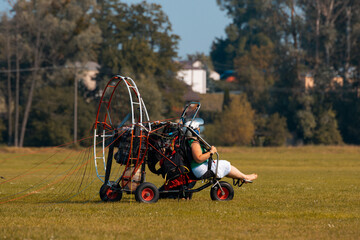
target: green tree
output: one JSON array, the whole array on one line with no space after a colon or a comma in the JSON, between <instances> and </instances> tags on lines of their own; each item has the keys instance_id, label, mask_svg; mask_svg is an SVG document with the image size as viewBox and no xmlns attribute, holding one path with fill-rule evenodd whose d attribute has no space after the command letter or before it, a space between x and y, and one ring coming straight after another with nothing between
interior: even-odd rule
<instances>
[{"instance_id":1,"label":"green tree","mask_svg":"<svg viewBox=\"0 0 360 240\"><path fill-rule=\"evenodd\" d=\"M0 32L0 45L4 46L3 49L0 49L0 60L4 66L6 66L8 70L11 69L12 64L11 63L11 58L14 52L12 42L14 36L10 32L11 27L9 18L5 13L2 17L0 24L0 28L3 28L3 31ZM13 100L11 73L9 70L6 75L7 80L5 84L0 84L2 94L6 103L7 121L8 131L7 137L8 135L8 145L12 144L13 134L13 115L11 107Z\"/></svg>"},{"instance_id":2,"label":"green tree","mask_svg":"<svg viewBox=\"0 0 360 240\"><path fill-rule=\"evenodd\" d=\"M296 114L296 118L298 123L297 128L299 134L300 132L300 136L305 142L306 143L311 143L313 138L316 125L316 121L315 117L311 111L307 110L298 110Z\"/></svg>"},{"instance_id":3,"label":"green tree","mask_svg":"<svg viewBox=\"0 0 360 240\"><path fill-rule=\"evenodd\" d=\"M159 120L163 119L166 114L163 103L161 91L160 90L156 84L152 84L156 81L151 79L143 77L137 79L136 84L137 82L137 87L138 87L147 109L149 114L150 120Z\"/></svg>"},{"instance_id":4,"label":"green tree","mask_svg":"<svg viewBox=\"0 0 360 240\"><path fill-rule=\"evenodd\" d=\"M0 120L0 143L4 141L3 135L4 136L5 135L4 132L6 129L6 127L4 123L3 124L3 120Z\"/></svg>"},{"instance_id":5,"label":"green tree","mask_svg":"<svg viewBox=\"0 0 360 240\"><path fill-rule=\"evenodd\" d=\"M252 1L244 0L218 0L219 7L225 11L232 20L231 24L226 27L226 38L214 40L211 52L212 59L217 70L233 69L237 72L239 84L238 89L243 89L247 94L254 109L261 115L271 115L277 112L286 118L289 130L306 143L320 142L318 133L316 134L325 115L329 118L330 114L325 113L333 112L335 117L334 121L339 123L338 127L331 123L332 128L321 128L321 134L327 135L326 131L333 134L340 129L345 142L360 142L354 131L356 123L352 119L359 118L356 104L359 98L358 92L359 80L358 74L359 62L359 50L360 32L358 26L360 22L360 5L354 0L337 1L333 0L280 0L270 1L256 0ZM315 86L311 89L305 89L304 76L313 77ZM344 83L336 84L333 79L338 79L341 75ZM311 99L311 103L303 99ZM354 112L351 118L349 112Z\"/></svg>"},{"instance_id":6,"label":"green tree","mask_svg":"<svg viewBox=\"0 0 360 240\"><path fill-rule=\"evenodd\" d=\"M338 126L337 121L335 117L335 113L331 110L328 110L321 113L318 118L317 127L314 134L314 142L318 144L324 144L328 145L335 144L342 144L343 142L342 138L338 129Z\"/></svg>"},{"instance_id":7,"label":"green tree","mask_svg":"<svg viewBox=\"0 0 360 240\"><path fill-rule=\"evenodd\" d=\"M336 23L341 15L345 10L350 1L322 0L311 1L309 0L300 1L302 9L306 17L305 30L302 35L303 37L302 41L304 43L302 47L308 50L307 52L315 69L323 62L327 66L332 66L337 59L333 58L335 50L338 31L336 28Z\"/></svg>"},{"instance_id":8,"label":"green tree","mask_svg":"<svg viewBox=\"0 0 360 240\"><path fill-rule=\"evenodd\" d=\"M140 83L149 87L139 89L143 96L150 96L155 90L159 95L160 101L165 111L161 111L161 115L174 116L173 109L182 105L182 99L185 89L185 85L181 82L177 80L175 74L179 67L173 60L177 55L176 50L179 37L171 33L172 29L168 18L162 10L160 5L154 4L149 4L145 1L139 4L135 4L129 5L112 0L107 0L99 2L99 9L96 16L96 19L102 31L103 42L101 48L101 52L98 59L99 64L102 66L101 73L98 78L104 83L113 75L118 74L130 77L135 80L140 79L139 82L149 81L146 83ZM159 104L152 101L146 104L149 112L156 113Z\"/></svg>"},{"instance_id":9,"label":"green tree","mask_svg":"<svg viewBox=\"0 0 360 240\"><path fill-rule=\"evenodd\" d=\"M264 143L265 146L280 146L285 145L287 137L289 136L289 133L287 127L286 118L282 117L277 113L275 113L268 118L267 121L264 131L265 138Z\"/></svg>"},{"instance_id":10,"label":"green tree","mask_svg":"<svg viewBox=\"0 0 360 240\"><path fill-rule=\"evenodd\" d=\"M50 86L36 90L34 97L34 103L29 124L28 136L25 143L29 146L56 146L72 142L73 138L73 95L72 86L65 87L61 86L56 87ZM92 134L91 127L95 119L95 105L92 103L87 103L84 98L80 96L78 100L79 102L79 122L81 123L79 126L79 138L89 137Z\"/></svg>"},{"instance_id":11,"label":"green tree","mask_svg":"<svg viewBox=\"0 0 360 240\"><path fill-rule=\"evenodd\" d=\"M251 1L247 0L217 0L218 4L227 14L233 20L230 25L226 27L226 39L217 39L213 44L211 52L211 56L216 70L220 71L227 70L235 70L237 76L238 84L236 88L245 92L254 109L259 113L264 114L270 114L274 112L273 107L275 98L272 96L274 84L279 80L279 75L276 68L277 58L282 59L279 55L282 44L289 42L289 37L291 33L289 12L289 3L281 0L274 1L258 0Z\"/></svg>"},{"instance_id":12,"label":"green tree","mask_svg":"<svg viewBox=\"0 0 360 240\"><path fill-rule=\"evenodd\" d=\"M295 119L297 135L307 143L311 143L313 139L315 129L316 125L316 118L313 113L314 98L310 95L303 94L299 99L299 107L301 107L301 109L297 110L296 113L294 117Z\"/></svg>"},{"instance_id":13,"label":"green tree","mask_svg":"<svg viewBox=\"0 0 360 240\"><path fill-rule=\"evenodd\" d=\"M273 61L274 57L273 52L273 46L264 46L258 47L255 45L253 45L248 52L241 57L235 59L235 67L237 71L239 79L239 83L247 94L252 105L257 111L262 113L266 113L269 107L270 103L270 95L269 88L273 86L275 80L273 70Z\"/></svg>"},{"instance_id":14,"label":"green tree","mask_svg":"<svg viewBox=\"0 0 360 240\"><path fill-rule=\"evenodd\" d=\"M277 5L273 1L261 0L235 0L218 0L217 2L221 9L225 11L229 17L234 21L225 28L226 35L226 39L216 39L213 44L211 52L211 56L216 70L221 73L225 68L221 64L225 64L226 70L233 67L234 59L247 53L253 45L257 45L258 47L272 45L280 41L282 34L279 22L282 16L277 9Z\"/></svg>"},{"instance_id":15,"label":"green tree","mask_svg":"<svg viewBox=\"0 0 360 240\"><path fill-rule=\"evenodd\" d=\"M232 146L249 145L252 140L254 135L255 127L253 123L254 119L254 110L252 109L250 104L247 100L245 95L241 95L233 98L229 106L225 108L225 109L219 117L213 124L206 126L204 134L209 140L210 143L221 145Z\"/></svg>"},{"instance_id":16,"label":"green tree","mask_svg":"<svg viewBox=\"0 0 360 240\"><path fill-rule=\"evenodd\" d=\"M44 87L36 91L34 98L34 103L29 124L29 130L28 132L31 137L27 139L27 144L34 146L54 146L66 143L71 142L72 136L71 128L73 119L72 118L73 109L72 108L73 104L71 94L69 98L69 93L72 93L71 88L67 87L66 88Z\"/></svg>"},{"instance_id":17,"label":"green tree","mask_svg":"<svg viewBox=\"0 0 360 240\"><path fill-rule=\"evenodd\" d=\"M338 118L339 124L339 128L341 132L344 142L354 144L360 144L360 128L358 127L360 120L360 98L356 96L356 92L354 93L350 92L346 98L342 101L337 101L335 106L338 110L339 117Z\"/></svg>"},{"instance_id":18,"label":"green tree","mask_svg":"<svg viewBox=\"0 0 360 240\"><path fill-rule=\"evenodd\" d=\"M222 110L224 110L229 107L231 102L229 89L225 89L224 94L223 105Z\"/></svg>"},{"instance_id":19,"label":"green tree","mask_svg":"<svg viewBox=\"0 0 360 240\"><path fill-rule=\"evenodd\" d=\"M336 113L336 119L338 120L339 126L344 142L354 144L360 144L360 136L358 128L358 122L360 118L359 103L359 95L358 91L360 80L358 74L355 73L359 71L360 62L359 59L360 50L359 46L360 40L360 28L356 27L360 24L360 6L357 1L352 0L342 1L346 8L341 13L335 22L336 30L338 32L334 49L334 54L331 59L335 61L334 67L337 73L343 78L344 82L343 86L339 86L334 94L332 94L333 109Z\"/></svg>"},{"instance_id":20,"label":"green tree","mask_svg":"<svg viewBox=\"0 0 360 240\"><path fill-rule=\"evenodd\" d=\"M15 43L12 58L16 59L16 95L15 106L16 112L15 125L15 145L23 146L25 139L25 135L36 89L45 85L49 84L48 76L55 72L44 71L47 69L57 68L61 69L66 67L71 62L95 60L97 44L101 41L100 37L100 32L93 20L91 13L95 3L91 0L79 1L56 1L34 0L30 1L18 0L13 8L14 15L11 21L13 27L10 32L14 35ZM16 134L21 116L22 121L19 136ZM20 76L20 68L28 69L28 71L22 71ZM20 109L24 111L19 113Z\"/></svg>"},{"instance_id":21,"label":"green tree","mask_svg":"<svg viewBox=\"0 0 360 240\"><path fill-rule=\"evenodd\" d=\"M314 143L325 144L339 144L343 142L341 135L339 131L336 117L336 113L333 109L334 98L337 99L337 92L333 92L333 88L334 89L342 88L334 82L336 75L333 70L321 64L316 73L314 80L315 85L313 94L316 104L314 107L314 113L316 116L317 126L314 133Z\"/></svg>"}]
</instances>

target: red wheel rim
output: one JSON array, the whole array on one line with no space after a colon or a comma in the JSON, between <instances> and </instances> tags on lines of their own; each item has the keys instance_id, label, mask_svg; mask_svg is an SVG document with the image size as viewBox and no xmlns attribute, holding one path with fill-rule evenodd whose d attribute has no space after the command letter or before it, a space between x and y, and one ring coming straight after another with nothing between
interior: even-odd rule
<instances>
[{"instance_id":1,"label":"red wheel rim","mask_svg":"<svg viewBox=\"0 0 360 240\"><path fill-rule=\"evenodd\" d=\"M118 195L118 193L114 191L110 188L108 188L106 192L106 197L107 195L108 199L112 199L110 200L116 199L116 198Z\"/></svg>"},{"instance_id":2,"label":"red wheel rim","mask_svg":"<svg viewBox=\"0 0 360 240\"><path fill-rule=\"evenodd\" d=\"M154 198L154 194L155 195L153 190L150 188L145 188L142 192L141 194L142 198L146 201L150 201Z\"/></svg>"},{"instance_id":3,"label":"red wheel rim","mask_svg":"<svg viewBox=\"0 0 360 240\"><path fill-rule=\"evenodd\" d=\"M220 200L224 200L228 198L229 194L229 190L225 187L222 187L222 189L224 193L224 195L222 192L220 188L218 188L217 192L217 196Z\"/></svg>"}]
</instances>

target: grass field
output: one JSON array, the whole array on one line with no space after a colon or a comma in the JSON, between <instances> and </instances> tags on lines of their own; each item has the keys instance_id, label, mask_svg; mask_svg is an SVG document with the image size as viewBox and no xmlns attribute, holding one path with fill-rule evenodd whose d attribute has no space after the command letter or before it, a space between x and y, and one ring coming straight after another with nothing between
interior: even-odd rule
<instances>
[{"instance_id":1,"label":"grass field","mask_svg":"<svg viewBox=\"0 0 360 240\"><path fill-rule=\"evenodd\" d=\"M122 201L115 203L100 203L97 193L102 183L92 176L94 170L86 160L76 163L70 161L70 153L76 159L88 159L87 152L58 150L55 154L45 149L25 149L20 152L16 149L0 148L0 226L0 239L246 239L360 239L360 147L346 146L332 147L311 146L292 148L218 148L221 158L229 160L246 173L256 172L260 177L253 183L235 189L234 200L227 202L211 201L209 188L195 194L192 200L160 200L155 204L138 204L131 195L124 195ZM159 177L148 174L146 179L160 187L163 180ZM85 186L79 195L72 194L81 186Z\"/></svg>"}]
</instances>

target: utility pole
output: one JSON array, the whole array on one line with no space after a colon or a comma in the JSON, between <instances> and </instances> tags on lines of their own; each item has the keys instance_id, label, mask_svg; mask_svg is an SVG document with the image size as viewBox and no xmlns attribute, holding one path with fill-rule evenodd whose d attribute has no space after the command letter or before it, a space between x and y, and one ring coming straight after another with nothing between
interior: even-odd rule
<instances>
[{"instance_id":1,"label":"utility pole","mask_svg":"<svg viewBox=\"0 0 360 240\"><path fill-rule=\"evenodd\" d=\"M15 147L18 147L19 145L19 118L20 120L19 113L19 109L20 101L19 103L20 85L20 59L21 57L19 51L19 45L20 47L19 38L19 31L18 20L19 19L15 18L16 23L15 24L15 31L16 35L15 38L16 48L15 52L16 56L16 80L15 107L15 138L14 143Z\"/></svg>"},{"instance_id":2,"label":"utility pole","mask_svg":"<svg viewBox=\"0 0 360 240\"><path fill-rule=\"evenodd\" d=\"M77 76L78 76L77 72L77 68L75 67L75 71L74 88L74 121L74 142L76 145L77 139L77 132L78 124L77 126L78 112L77 110L78 106L78 80ZM76 66L76 62L75 65Z\"/></svg>"}]
</instances>

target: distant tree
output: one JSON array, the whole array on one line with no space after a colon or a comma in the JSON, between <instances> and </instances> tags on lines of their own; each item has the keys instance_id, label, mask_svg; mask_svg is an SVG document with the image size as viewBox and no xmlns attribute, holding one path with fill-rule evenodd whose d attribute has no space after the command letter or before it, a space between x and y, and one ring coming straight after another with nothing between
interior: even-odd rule
<instances>
[{"instance_id":1,"label":"distant tree","mask_svg":"<svg viewBox=\"0 0 360 240\"><path fill-rule=\"evenodd\" d=\"M354 0L339 1L335 0L277 0L273 1L257 0L253 1L243 0L217 0L218 4L233 21L226 28L226 37L214 41L211 51L211 57L217 70L232 69L236 70L239 83L237 89L243 90L248 96L253 108L262 116L271 115L276 112L287 119L287 126L292 134L307 143L320 143L318 132L324 115L328 118L334 113L335 121L339 123L338 128L331 125L335 129L340 129L345 142L360 142L359 138L354 134L355 124L354 118L359 119L356 104L359 98L358 89L360 85L359 70L359 52L360 32L358 26L360 22L360 5ZM305 76L314 78L314 88L306 89L303 81ZM339 79L340 75L345 82L336 85L333 79ZM327 131L335 133L331 128L321 128L321 135ZM353 111L354 115L350 117L348 111Z\"/></svg>"},{"instance_id":2,"label":"distant tree","mask_svg":"<svg viewBox=\"0 0 360 240\"><path fill-rule=\"evenodd\" d=\"M253 123L254 119L254 110L252 109L250 104L247 100L245 95L241 95L233 98L229 106L225 108L225 109L215 122L211 125L207 125L204 133L211 143L221 145L232 146L249 145L254 135L255 127Z\"/></svg>"},{"instance_id":3,"label":"distant tree","mask_svg":"<svg viewBox=\"0 0 360 240\"><path fill-rule=\"evenodd\" d=\"M162 103L149 102L147 105L149 111L155 113L152 109L157 109L160 104L166 111L161 111L161 115L174 116L173 108L180 107L183 101L182 97L186 88L185 84L177 80L175 74L180 67L172 60L177 56L176 50L179 37L171 33L172 29L168 17L162 10L160 5L145 3L129 5L112 0L100 1L98 11L96 16L96 20L101 28L103 41L98 60L99 64L102 66L101 73L98 77L100 84L104 84L112 75L119 74L133 78L135 80L146 81L149 83L140 83L150 87L139 89L144 96L150 96L153 91L157 91Z\"/></svg>"},{"instance_id":4,"label":"distant tree","mask_svg":"<svg viewBox=\"0 0 360 240\"><path fill-rule=\"evenodd\" d=\"M150 119L155 120L159 120L163 119L166 114L164 107L163 99L162 98L163 96L157 84L153 84L157 81L144 76L139 77L141 78L136 79L137 85L141 94L141 96L143 99L146 105Z\"/></svg>"},{"instance_id":5,"label":"distant tree","mask_svg":"<svg viewBox=\"0 0 360 240\"><path fill-rule=\"evenodd\" d=\"M14 40L12 58L15 59L16 76L15 93L15 145L22 147L25 140L25 135L34 97L35 92L38 87L49 84L48 79L44 77L52 74L42 69L63 68L70 62L95 60L96 55L96 50L97 44L101 41L100 37L100 32L93 20L91 13L95 3L91 0L77 1L64 1L60 2L56 1L34 0L28 1L22 0L18 0L13 7L13 16L11 20L11 24L12 28L10 32ZM30 69L29 70L20 72L20 68ZM20 119L22 119L21 127L17 127L20 125ZM17 129L21 129L18 135Z\"/></svg>"},{"instance_id":6,"label":"distant tree","mask_svg":"<svg viewBox=\"0 0 360 240\"><path fill-rule=\"evenodd\" d=\"M277 6L274 1L260 0L253 1L243 0L218 0L217 2L221 9L225 11L229 18L230 18L234 21L225 28L226 35L226 39L216 39L213 44L211 52L211 56L216 70L220 72L225 69L222 64L228 69L233 67L234 59L243 55L254 45L261 46L266 45L264 46L272 45L280 41L282 33L279 22L282 17L279 13Z\"/></svg>"},{"instance_id":7,"label":"distant tree","mask_svg":"<svg viewBox=\"0 0 360 240\"><path fill-rule=\"evenodd\" d=\"M280 47L285 41L289 42L289 36L296 27L296 23L291 30L290 22L294 23L296 18L290 21L289 11L290 7L289 1L275 0L277 1L258 0L254 1L242 0L230 1L232 0L218 0L218 4L222 10L224 10L232 21L226 28L226 38L214 41L211 52L212 60L216 69L227 68L224 70L235 70L237 81L238 81L236 89L245 92L254 109L259 113L264 114L270 114L274 112L273 107L275 98L271 96L274 85L279 79L278 68L276 68L277 59L283 59L278 56Z\"/></svg>"},{"instance_id":8,"label":"distant tree","mask_svg":"<svg viewBox=\"0 0 360 240\"><path fill-rule=\"evenodd\" d=\"M344 142L354 144L360 144L360 130L359 126L360 118L360 98L356 96L356 92L352 93L349 93L345 100L336 102L336 107L338 110L339 115L338 119L339 123L339 128L341 132Z\"/></svg>"},{"instance_id":9,"label":"distant tree","mask_svg":"<svg viewBox=\"0 0 360 240\"><path fill-rule=\"evenodd\" d=\"M38 88L34 95L34 103L29 124L28 136L25 143L27 146L55 146L72 142L73 138L73 95L72 86L50 87ZM81 95L78 100L79 102L79 122L81 123L78 130L80 139L91 135L91 128L93 121L94 123L96 106L92 103L87 103Z\"/></svg>"},{"instance_id":10,"label":"distant tree","mask_svg":"<svg viewBox=\"0 0 360 240\"><path fill-rule=\"evenodd\" d=\"M303 48L307 49L307 52L312 60L315 69L318 67L322 59L326 66L331 66L337 60L332 57L335 50L337 36L336 23L341 15L346 10L346 6L350 1L322 0L313 1L309 0L302 0L300 3L306 18L305 30L302 35L304 37L303 42Z\"/></svg>"},{"instance_id":11,"label":"distant tree","mask_svg":"<svg viewBox=\"0 0 360 240\"><path fill-rule=\"evenodd\" d=\"M337 92L334 96L333 88L342 88L339 86L334 81L336 74L333 69L321 64L318 68L314 77L314 81L315 85L313 95L316 103L313 108L314 110L314 115L316 116L317 126L314 133L314 142L320 144L339 144L343 142L341 135L338 128L338 122L336 118L336 113L333 109L333 102L337 97Z\"/></svg>"},{"instance_id":12,"label":"distant tree","mask_svg":"<svg viewBox=\"0 0 360 240\"><path fill-rule=\"evenodd\" d=\"M307 143L312 143L313 138L316 125L316 118L313 113L313 109L314 99L312 96L308 95L302 95L299 99L299 107L301 107L301 109L297 110L295 115L294 118L295 118L297 135Z\"/></svg>"},{"instance_id":13,"label":"distant tree","mask_svg":"<svg viewBox=\"0 0 360 240\"><path fill-rule=\"evenodd\" d=\"M270 103L270 95L269 88L273 86L275 80L274 75L273 67L274 59L273 48L271 45L258 47L254 44L247 53L240 57L235 59L234 65L239 79L239 83L247 94L249 99L253 106L257 111L262 113L266 113L269 107Z\"/></svg>"},{"instance_id":14,"label":"distant tree","mask_svg":"<svg viewBox=\"0 0 360 240\"><path fill-rule=\"evenodd\" d=\"M280 146L284 145L289 134L287 127L286 118L282 117L277 113L275 113L268 118L266 124L264 131L265 138L264 143L265 146Z\"/></svg>"},{"instance_id":15,"label":"distant tree","mask_svg":"<svg viewBox=\"0 0 360 240\"><path fill-rule=\"evenodd\" d=\"M222 106L223 111L230 106L231 101L230 97L230 93L229 89L225 89L224 93L223 108Z\"/></svg>"},{"instance_id":16,"label":"distant tree","mask_svg":"<svg viewBox=\"0 0 360 240\"><path fill-rule=\"evenodd\" d=\"M330 60L335 61L334 68L338 75L342 76L344 82L343 86L338 86L335 92L330 96L333 104L332 108L336 113L336 117L344 142L352 144L360 144L360 134L357 126L360 118L359 103L359 95L360 77L359 79L360 53L360 28L356 27L360 24L360 6L358 1L351 0L343 1L342 2L345 6L345 8L338 17L335 23L337 34L333 57Z\"/></svg>"},{"instance_id":17,"label":"distant tree","mask_svg":"<svg viewBox=\"0 0 360 240\"><path fill-rule=\"evenodd\" d=\"M11 29L10 25L10 21L5 13L2 17L0 27L3 27L3 32L0 32L0 44L5 47L0 50L0 58L3 63L8 71L6 75L7 75L7 79L6 84L1 84L2 92L4 97L5 97L7 117L8 135L7 133L8 139L8 145L12 145L13 133L13 115L12 111L11 106L13 102L12 83L11 78L11 71L12 67L11 60L13 53L14 52L12 43L13 35L9 33Z\"/></svg>"},{"instance_id":18,"label":"distant tree","mask_svg":"<svg viewBox=\"0 0 360 240\"><path fill-rule=\"evenodd\" d=\"M31 113L31 117L29 123L29 130L28 132L30 137L27 138L26 144L33 146L54 146L70 142L72 141L72 135L71 128L73 120L72 118L73 108L71 92L72 94L71 87L61 88L44 87L44 88L39 89L35 92L33 109Z\"/></svg>"},{"instance_id":19,"label":"distant tree","mask_svg":"<svg viewBox=\"0 0 360 240\"><path fill-rule=\"evenodd\" d=\"M311 143L313 138L316 125L316 121L315 117L311 111L307 110L299 110L298 112L297 110L296 117L298 123L297 128L297 129L300 134L299 136L306 142L304 143Z\"/></svg>"},{"instance_id":20,"label":"distant tree","mask_svg":"<svg viewBox=\"0 0 360 240\"><path fill-rule=\"evenodd\" d=\"M5 136L4 132L6 129L6 127L4 123L3 124L3 120L0 119L0 142L1 144L4 140L4 136L3 138L4 134Z\"/></svg>"},{"instance_id":21,"label":"distant tree","mask_svg":"<svg viewBox=\"0 0 360 240\"><path fill-rule=\"evenodd\" d=\"M335 117L335 113L331 110L327 110L327 111L322 112L318 118L317 126L314 135L314 142L318 144L324 144L328 145L333 144L342 144L343 142L342 138L338 129L338 126L337 121Z\"/></svg>"},{"instance_id":22,"label":"distant tree","mask_svg":"<svg viewBox=\"0 0 360 240\"><path fill-rule=\"evenodd\" d=\"M273 101L271 108L271 112L277 112L283 116L287 119L287 125L290 132L295 132L297 127L296 116L298 110L304 108L302 101L303 96L305 93L305 87L303 82L300 76L300 71L305 71L304 66L297 61L301 58L297 56L296 51L291 51L288 46L284 46L284 48L278 50L275 54L277 55L282 52L287 52L290 54L283 54L276 58L275 62L276 76L278 76L277 80L274 84L271 92L270 93L270 97Z\"/></svg>"},{"instance_id":23,"label":"distant tree","mask_svg":"<svg viewBox=\"0 0 360 240\"><path fill-rule=\"evenodd\" d=\"M211 48L210 56L212 60L212 62L214 66L214 70L220 74L224 73L227 70L231 70L234 68L233 63L233 59L234 59L236 55L234 51L234 47L231 44L229 39L217 38L213 41Z\"/></svg>"}]
</instances>

